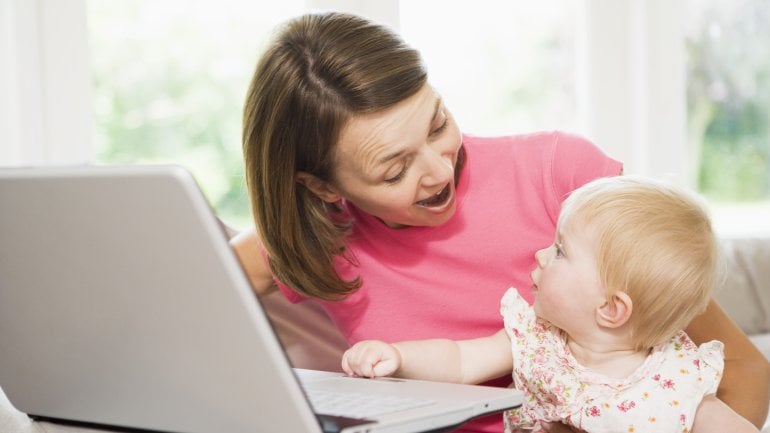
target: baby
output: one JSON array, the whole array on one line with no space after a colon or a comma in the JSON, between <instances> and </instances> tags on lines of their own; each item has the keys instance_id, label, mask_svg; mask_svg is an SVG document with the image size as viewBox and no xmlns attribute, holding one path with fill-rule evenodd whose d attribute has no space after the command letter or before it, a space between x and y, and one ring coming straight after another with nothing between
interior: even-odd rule
<instances>
[{"instance_id":1,"label":"baby","mask_svg":"<svg viewBox=\"0 0 770 433\"><path fill-rule=\"evenodd\" d=\"M705 309L716 281L717 248L709 217L697 198L683 189L655 180L621 176L594 180L573 192L562 207L553 244L535 253L537 266L532 272L534 304L530 305L511 287L501 299L502 330L488 337L458 341L440 339L393 343L369 340L357 343L343 354L342 367L349 375L370 377L393 375L430 380L477 383L512 372L514 386L525 394L524 406L505 413L506 432L542 431L541 422L560 422L588 432L755 432L759 431L715 396L724 365L723 344L715 340L697 347L682 330Z\"/></svg>"}]
</instances>

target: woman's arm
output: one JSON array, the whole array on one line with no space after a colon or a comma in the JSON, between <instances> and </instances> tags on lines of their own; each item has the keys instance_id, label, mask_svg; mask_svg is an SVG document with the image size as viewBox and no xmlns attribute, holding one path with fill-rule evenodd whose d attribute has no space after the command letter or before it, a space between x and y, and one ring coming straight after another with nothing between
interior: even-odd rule
<instances>
[{"instance_id":1,"label":"woman's arm","mask_svg":"<svg viewBox=\"0 0 770 433\"><path fill-rule=\"evenodd\" d=\"M716 396L736 412L759 428L764 424L770 404L770 364L737 325L713 299L706 311L691 322L686 331L697 345L712 340L721 340L725 346L725 366L723 376Z\"/></svg>"},{"instance_id":2,"label":"woman's arm","mask_svg":"<svg viewBox=\"0 0 770 433\"><path fill-rule=\"evenodd\" d=\"M739 415L723 402L714 396L710 395L705 397L699 406L695 416L692 433L708 433L712 432L717 433L729 432L734 433L759 433L759 430L750 422Z\"/></svg>"},{"instance_id":3,"label":"woman's arm","mask_svg":"<svg viewBox=\"0 0 770 433\"><path fill-rule=\"evenodd\" d=\"M268 294L277 290L270 271L261 254L261 242L255 229L251 228L243 231L233 237L230 242L247 276L251 283L253 289L258 296L263 296Z\"/></svg>"}]
</instances>

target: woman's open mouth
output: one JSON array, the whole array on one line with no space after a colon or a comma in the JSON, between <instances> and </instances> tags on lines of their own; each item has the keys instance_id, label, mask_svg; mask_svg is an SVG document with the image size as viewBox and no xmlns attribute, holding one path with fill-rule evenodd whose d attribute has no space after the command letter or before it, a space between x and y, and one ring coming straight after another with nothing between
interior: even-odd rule
<instances>
[{"instance_id":1,"label":"woman's open mouth","mask_svg":"<svg viewBox=\"0 0 770 433\"><path fill-rule=\"evenodd\" d=\"M426 199L418 201L416 204L421 206L428 207L439 207L443 205L447 202L451 195L451 184L447 184L441 191L434 195Z\"/></svg>"}]
</instances>

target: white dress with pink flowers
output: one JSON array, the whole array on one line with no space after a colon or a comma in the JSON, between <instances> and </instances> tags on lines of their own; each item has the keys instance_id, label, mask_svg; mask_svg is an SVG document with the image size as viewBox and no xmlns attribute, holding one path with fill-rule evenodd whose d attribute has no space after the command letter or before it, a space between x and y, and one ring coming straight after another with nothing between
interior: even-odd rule
<instances>
[{"instance_id":1,"label":"white dress with pink flowers","mask_svg":"<svg viewBox=\"0 0 770 433\"><path fill-rule=\"evenodd\" d=\"M716 392L724 366L723 343L714 340L697 347L684 332L680 332L668 342L655 347L643 364L633 373L624 379L615 379L592 371L578 364L566 344L563 332L543 320L537 319L533 309L518 293L516 289L510 288L501 300L501 313L512 344L514 385L525 393L525 402L521 408L505 413L506 432L541 431L539 421L559 421L591 433L646 432L690 432L696 411L703 397Z\"/></svg>"}]
</instances>

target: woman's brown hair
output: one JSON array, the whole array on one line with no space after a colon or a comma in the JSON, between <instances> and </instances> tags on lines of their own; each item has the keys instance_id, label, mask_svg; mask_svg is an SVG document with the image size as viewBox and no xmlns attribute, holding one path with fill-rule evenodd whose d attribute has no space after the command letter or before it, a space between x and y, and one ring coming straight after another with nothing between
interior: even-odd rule
<instances>
[{"instance_id":1,"label":"woman's brown hair","mask_svg":"<svg viewBox=\"0 0 770 433\"><path fill-rule=\"evenodd\" d=\"M340 13L305 14L285 23L258 62L245 102L243 125L243 147L246 178L255 222L273 273L281 281L304 295L330 300L340 299L360 287L360 277L346 281L336 273L333 261L337 255L345 256L345 237L350 227L338 206L324 202L296 180L296 172L303 171L329 183L334 180L334 151L343 127L351 117L384 110L413 95L427 83L427 73L420 55L390 29L354 15Z\"/></svg>"}]
</instances>

